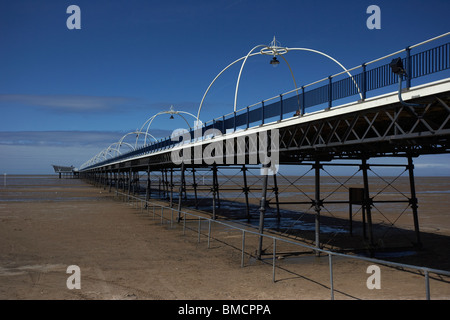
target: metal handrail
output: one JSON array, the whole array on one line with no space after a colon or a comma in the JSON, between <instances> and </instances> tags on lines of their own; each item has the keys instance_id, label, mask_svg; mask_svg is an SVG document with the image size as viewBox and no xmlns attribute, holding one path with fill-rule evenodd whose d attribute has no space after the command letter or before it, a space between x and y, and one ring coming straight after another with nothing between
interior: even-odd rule
<instances>
[{"instance_id":1,"label":"metal handrail","mask_svg":"<svg viewBox=\"0 0 450 320\"><path fill-rule=\"evenodd\" d=\"M412 265L365 257L345 254L315 247L295 241L246 229L221 221L199 215L181 210L175 209L172 207L159 204L134 196L116 191L116 195L122 195L128 199L134 199L141 202L141 209L143 208L142 204L145 203L145 207L148 209L150 203L155 209L155 206L161 208L161 221L163 221L163 209L170 209L172 213L171 220L171 224L173 224L173 213L174 211L197 218L200 225L200 221L203 220L208 222L208 249L210 245L211 231L211 223L214 223L225 226L228 228L235 229L241 231L243 235L243 240L241 260L241 267L244 267L244 249L245 235L246 233L261 237L272 239L274 247L272 263L273 270L272 277L274 282L276 282L275 278L276 262L276 245L277 241L288 243L297 246L308 249L315 252L319 252L329 256L330 280L330 289L331 299L334 299L333 273L332 264L332 256L342 257L398 268L405 268L423 272L425 280L425 296L428 301L431 297L430 291L429 274L432 273L450 277L450 271L441 270L437 269ZM186 218L184 218L183 232L185 231L186 225L185 226ZM200 226L199 227L199 238L200 240Z\"/></svg>"}]
</instances>

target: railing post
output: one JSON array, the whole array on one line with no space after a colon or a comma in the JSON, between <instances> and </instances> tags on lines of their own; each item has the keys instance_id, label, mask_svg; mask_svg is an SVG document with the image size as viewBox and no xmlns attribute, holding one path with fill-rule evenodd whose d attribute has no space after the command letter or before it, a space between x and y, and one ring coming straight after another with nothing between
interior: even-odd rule
<instances>
[{"instance_id":1,"label":"railing post","mask_svg":"<svg viewBox=\"0 0 450 320\"><path fill-rule=\"evenodd\" d=\"M223 114L222 119L222 134L225 134L226 132L225 121L225 117Z\"/></svg>"},{"instance_id":2,"label":"railing post","mask_svg":"<svg viewBox=\"0 0 450 320\"><path fill-rule=\"evenodd\" d=\"M265 114L264 105L264 101L261 101L261 113L262 117L261 122L262 120L261 125L265 124L264 123Z\"/></svg>"},{"instance_id":3,"label":"railing post","mask_svg":"<svg viewBox=\"0 0 450 320\"><path fill-rule=\"evenodd\" d=\"M328 90L328 108L331 108L332 106L332 76L329 76L328 79L329 79Z\"/></svg>"},{"instance_id":4,"label":"railing post","mask_svg":"<svg viewBox=\"0 0 450 320\"><path fill-rule=\"evenodd\" d=\"M275 278L276 264L276 238L273 238L273 280L274 284L276 282Z\"/></svg>"},{"instance_id":5,"label":"railing post","mask_svg":"<svg viewBox=\"0 0 450 320\"><path fill-rule=\"evenodd\" d=\"M425 269L424 271L425 275L425 279L426 293L426 300L430 300L430 290L429 279L429 275L428 270Z\"/></svg>"},{"instance_id":6,"label":"railing post","mask_svg":"<svg viewBox=\"0 0 450 320\"><path fill-rule=\"evenodd\" d=\"M411 86L411 79L412 75L411 64L411 58L410 51L411 51L410 47L407 47L406 50L406 89L410 90L409 89Z\"/></svg>"},{"instance_id":7,"label":"railing post","mask_svg":"<svg viewBox=\"0 0 450 320\"><path fill-rule=\"evenodd\" d=\"M301 109L302 107L301 115L304 115L305 113L305 108L306 110L305 103L305 87L303 86L301 87L302 91L302 104Z\"/></svg>"},{"instance_id":8,"label":"railing post","mask_svg":"<svg viewBox=\"0 0 450 320\"><path fill-rule=\"evenodd\" d=\"M366 99L367 85L367 76L366 67L366 63L365 63L363 64L362 65L362 100L364 101Z\"/></svg>"},{"instance_id":9,"label":"railing post","mask_svg":"<svg viewBox=\"0 0 450 320\"><path fill-rule=\"evenodd\" d=\"M281 93L280 96L280 119L279 119L280 121L283 120L283 97Z\"/></svg>"},{"instance_id":10,"label":"railing post","mask_svg":"<svg viewBox=\"0 0 450 320\"><path fill-rule=\"evenodd\" d=\"M186 221L187 217L185 212L184 214L183 223L183 235L185 235L186 225Z\"/></svg>"},{"instance_id":11,"label":"railing post","mask_svg":"<svg viewBox=\"0 0 450 320\"><path fill-rule=\"evenodd\" d=\"M211 230L211 220L208 220L208 243L207 245L208 249L210 248L210 244Z\"/></svg>"},{"instance_id":12,"label":"railing post","mask_svg":"<svg viewBox=\"0 0 450 320\"><path fill-rule=\"evenodd\" d=\"M242 229L242 245L241 262L241 267L244 267L244 261L245 245L245 231L246 230Z\"/></svg>"},{"instance_id":13,"label":"railing post","mask_svg":"<svg viewBox=\"0 0 450 320\"><path fill-rule=\"evenodd\" d=\"M247 120L246 118L247 124L247 130L249 127L249 107L245 108L247 109Z\"/></svg>"},{"instance_id":14,"label":"railing post","mask_svg":"<svg viewBox=\"0 0 450 320\"><path fill-rule=\"evenodd\" d=\"M330 284L331 296L331 300L334 300L334 293L333 278L333 274L332 259L332 255L333 254L329 253L329 262L330 280Z\"/></svg>"}]
</instances>

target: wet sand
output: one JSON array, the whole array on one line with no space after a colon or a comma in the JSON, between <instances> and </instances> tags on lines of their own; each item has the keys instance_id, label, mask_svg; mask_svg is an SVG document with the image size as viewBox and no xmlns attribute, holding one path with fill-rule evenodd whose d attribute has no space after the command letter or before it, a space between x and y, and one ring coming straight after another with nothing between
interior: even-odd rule
<instances>
[{"instance_id":1,"label":"wet sand","mask_svg":"<svg viewBox=\"0 0 450 320\"><path fill-rule=\"evenodd\" d=\"M148 299L152 300L203 299L213 300L292 299L330 299L330 286L328 256L318 257L309 252L292 256L293 248L277 247L276 283L272 282L272 255L267 255L261 262L249 255L255 252L257 238L246 237L246 254L241 268L241 233L222 228L212 227L213 238L208 249L206 236L207 224L202 226L203 234L199 240L196 230L198 221L187 220L188 230L183 235L182 224L172 223L168 212L162 221L152 210L141 210L127 202L123 202L107 189L94 187L78 179L60 179L54 177L15 182L11 179L8 184L0 187L0 299L43 299L47 300L74 299ZM366 269L371 263L336 257L333 261L334 299L425 299L425 278L413 271L381 266L381 289L368 289L366 283L369 276ZM424 192L419 198L421 207L420 221L425 249L393 260L418 265L430 264L434 268L450 270L449 244L450 230L448 209L449 199L441 194ZM450 299L450 278L431 275L431 299ZM71 264L80 267L81 289L69 289L66 284L70 275L66 271ZM446 178L438 184L440 177L418 182L418 190L428 184L444 190L449 186ZM410 215L400 217L396 223L410 228ZM270 242L264 242L264 248L270 253L272 248Z\"/></svg>"}]
</instances>

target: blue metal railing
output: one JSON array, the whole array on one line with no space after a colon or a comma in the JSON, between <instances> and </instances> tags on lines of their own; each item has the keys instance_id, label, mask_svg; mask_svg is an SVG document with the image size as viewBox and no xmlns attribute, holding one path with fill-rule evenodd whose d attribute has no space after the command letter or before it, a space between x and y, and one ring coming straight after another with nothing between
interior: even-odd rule
<instances>
[{"instance_id":1,"label":"blue metal railing","mask_svg":"<svg viewBox=\"0 0 450 320\"><path fill-rule=\"evenodd\" d=\"M245 129L272 121L282 120L290 117L298 111L302 116L308 108L325 104L327 109L333 107L333 102L357 95L364 100L369 92L398 83L398 76L392 72L388 63L367 70L367 66L403 52L407 54L402 60L407 72L406 88L411 87L411 80L450 69L450 42L411 55L411 49L450 34L448 33L443 35L378 59L351 69L347 71L362 70L351 77L345 72L334 75L278 96L261 102L205 123L195 134L193 128L189 133L191 142L198 136L203 137L208 130L215 129L224 134L229 130ZM177 145L180 141L172 141L170 136L157 142L152 143L127 153L94 164L83 169L84 170L142 155L161 151ZM326 84L317 87L313 86L326 81ZM342 75L344 78L339 79Z\"/></svg>"}]
</instances>

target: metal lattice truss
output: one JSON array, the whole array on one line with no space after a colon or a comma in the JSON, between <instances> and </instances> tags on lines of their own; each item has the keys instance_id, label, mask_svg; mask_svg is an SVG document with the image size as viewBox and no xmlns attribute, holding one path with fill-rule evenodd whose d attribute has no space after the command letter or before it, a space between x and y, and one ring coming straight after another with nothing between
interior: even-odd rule
<instances>
[{"instance_id":1,"label":"metal lattice truss","mask_svg":"<svg viewBox=\"0 0 450 320\"><path fill-rule=\"evenodd\" d=\"M210 159L205 156L205 150L211 149L206 154L214 156L217 165L246 164L262 164L261 154L266 151L270 155L276 142L280 164L297 163L308 160L356 159L391 156L418 156L423 154L450 153L450 92L440 94L412 100L420 106L401 104L399 101L374 108L358 109L345 113L338 113L334 116L324 117L309 121L293 120L289 123L280 123L277 130L273 130L273 125L259 128L256 134L245 130L230 138L222 136L194 145L187 145L182 147L184 153L190 153L190 162L184 164L188 167L208 167ZM112 169L146 167L150 165L158 167L174 167L171 155L171 149L144 157L127 160L108 167ZM220 144L221 155L217 157L212 144Z\"/></svg>"},{"instance_id":2,"label":"metal lattice truss","mask_svg":"<svg viewBox=\"0 0 450 320\"><path fill-rule=\"evenodd\" d=\"M391 156L402 155L406 152L416 155L450 151L449 139L450 135L450 96L431 97L424 101L420 101L420 106L403 105L399 103L368 110L359 111L292 126L280 131L280 153L283 162L292 162L319 157L324 159L360 157L364 155L368 157L381 156Z\"/></svg>"}]
</instances>

